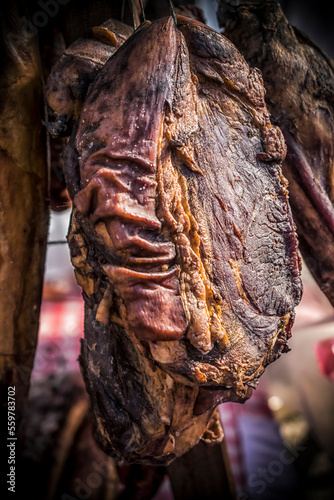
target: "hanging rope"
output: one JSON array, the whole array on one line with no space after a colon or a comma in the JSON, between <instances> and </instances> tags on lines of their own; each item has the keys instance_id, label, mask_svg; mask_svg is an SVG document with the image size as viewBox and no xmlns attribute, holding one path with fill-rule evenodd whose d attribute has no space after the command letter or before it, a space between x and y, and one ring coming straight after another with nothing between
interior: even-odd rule
<instances>
[{"instance_id":1,"label":"hanging rope","mask_svg":"<svg viewBox=\"0 0 334 500\"><path fill-rule=\"evenodd\" d=\"M146 18L143 5L142 0L139 0L141 9L141 13L143 22L147 21L146 20Z\"/></svg>"},{"instance_id":2,"label":"hanging rope","mask_svg":"<svg viewBox=\"0 0 334 500\"><path fill-rule=\"evenodd\" d=\"M121 14L121 22L124 23L125 8L126 0L124 0L122 1Z\"/></svg>"},{"instance_id":3,"label":"hanging rope","mask_svg":"<svg viewBox=\"0 0 334 500\"><path fill-rule=\"evenodd\" d=\"M133 27L135 31L137 28L135 16L134 2L133 0L129 0L130 7L132 16Z\"/></svg>"},{"instance_id":4,"label":"hanging rope","mask_svg":"<svg viewBox=\"0 0 334 500\"><path fill-rule=\"evenodd\" d=\"M169 1L170 11L171 9L171 14L173 18L176 28L177 26L177 19L173 4L171 0L167 0Z\"/></svg>"}]
</instances>

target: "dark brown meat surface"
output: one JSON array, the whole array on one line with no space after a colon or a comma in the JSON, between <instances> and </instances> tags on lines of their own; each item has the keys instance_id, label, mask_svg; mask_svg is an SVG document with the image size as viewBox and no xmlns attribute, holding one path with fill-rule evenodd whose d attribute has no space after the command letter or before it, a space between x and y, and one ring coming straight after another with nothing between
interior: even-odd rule
<instances>
[{"instance_id":1,"label":"dark brown meat surface","mask_svg":"<svg viewBox=\"0 0 334 500\"><path fill-rule=\"evenodd\" d=\"M301 251L306 263L320 287L334 306L334 122L334 65L332 60L304 34L289 24L280 6L277 2L220 0L219 17L221 25L225 27L225 34L239 49L251 66L257 67L262 71L266 92L266 100L273 122L281 127L287 144L287 155L283 165L283 172L289 182L290 203L297 228Z\"/></svg>"},{"instance_id":2,"label":"dark brown meat surface","mask_svg":"<svg viewBox=\"0 0 334 500\"><path fill-rule=\"evenodd\" d=\"M52 113L52 119L48 125L49 130L53 136L61 135L69 136L74 122L78 119L89 86L106 62L133 32L132 27L113 19L109 19L101 25L90 29L89 38L80 38L68 47L54 66L47 80L46 91L46 98Z\"/></svg>"},{"instance_id":3,"label":"dark brown meat surface","mask_svg":"<svg viewBox=\"0 0 334 500\"><path fill-rule=\"evenodd\" d=\"M300 264L296 237L281 165L286 150L280 129L271 125L264 101L264 90L260 73L250 69L236 48L224 37L200 23L180 16L176 28L171 17L142 25L107 62L90 87L78 122L67 147L65 157L65 175L74 206L69 242L77 279L83 290L86 312L85 331L80 360L91 401L100 444L117 458L130 462L166 463L183 453L199 440L207 428L215 405L224 400L245 400L266 366L285 351L294 317L294 308L301 298ZM212 440L219 434L211 423Z\"/></svg>"}]
</instances>

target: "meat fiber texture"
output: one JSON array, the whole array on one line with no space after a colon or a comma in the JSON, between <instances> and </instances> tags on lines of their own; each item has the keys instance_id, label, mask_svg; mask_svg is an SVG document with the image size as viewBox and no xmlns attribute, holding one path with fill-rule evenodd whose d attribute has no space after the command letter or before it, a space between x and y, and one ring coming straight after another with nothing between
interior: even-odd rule
<instances>
[{"instance_id":1,"label":"meat fiber texture","mask_svg":"<svg viewBox=\"0 0 334 500\"><path fill-rule=\"evenodd\" d=\"M82 343L80 362L92 405L99 444L118 460L129 462L168 463L202 439L213 442L221 433L213 410L220 401L245 401L266 366L286 350L294 317L294 308L301 298L300 264L295 229L289 205L286 181L280 170L286 147L280 129L271 125L264 99L264 89L260 72L249 68L243 57L229 40L201 23L179 16L177 28L170 17L142 25L107 62L89 88L83 109L65 152L65 176L74 207L69 237L72 258L78 283L82 286L85 303L85 337Z\"/></svg>"},{"instance_id":2,"label":"meat fiber texture","mask_svg":"<svg viewBox=\"0 0 334 500\"><path fill-rule=\"evenodd\" d=\"M306 263L320 287L334 306L334 115L334 62L304 34L289 24L278 2L270 2L226 0L220 1L219 16L221 25L225 27L225 34L234 43L252 66L258 67L262 71L266 92L266 99L273 122L281 127L287 144L287 155L283 165L283 172L289 182L290 203L297 228L301 252Z\"/></svg>"}]
</instances>

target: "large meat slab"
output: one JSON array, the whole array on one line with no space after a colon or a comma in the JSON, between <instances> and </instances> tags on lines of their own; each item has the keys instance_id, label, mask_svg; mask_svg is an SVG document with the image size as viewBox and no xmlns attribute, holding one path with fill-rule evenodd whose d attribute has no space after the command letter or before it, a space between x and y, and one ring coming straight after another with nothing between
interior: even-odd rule
<instances>
[{"instance_id":1,"label":"large meat slab","mask_svg":"<svg viewBox=\"0 0 334 500\"><path fill-rule=\"evenodd\" d=\"M282 132L271 123L264 99L264 88L260 72L250 68L231 41L201 23L179 16L177 27L171 17L143 24L107 62L89 88L82 111L65 152L65 176L74 207L69 238L72 258L78 282L82 286L86 312L85 331L80 360L91 401L100 445L118 459L133 462L166 463L185 452L203 436L206 441L214 440L219 433L217 421L211 418L215 407L220 401L243 401L256 385L264 368L286 350L294 317L294 308L301 298L300 264L296 235L288 200L287 183L281 172L281 164L286 152Z\"/></svg>"}]
</instances>

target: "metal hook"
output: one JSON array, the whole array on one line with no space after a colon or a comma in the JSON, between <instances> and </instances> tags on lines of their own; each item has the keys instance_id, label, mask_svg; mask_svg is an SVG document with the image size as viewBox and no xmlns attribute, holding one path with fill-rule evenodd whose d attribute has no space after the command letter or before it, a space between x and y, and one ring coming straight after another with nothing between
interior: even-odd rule
<instances>
[{"instance_id":1,"label":"metal hook","mask_svg":"<svg viewBox=\"0 0 334 500\"><path fill-rule=\"evenodd\" d=\"M173 18L175 26L177 27L177 19L173 4L171 0L167 0L169 1L169 5L171 10L171 14Z\"/></svg>"}]
</instances>

